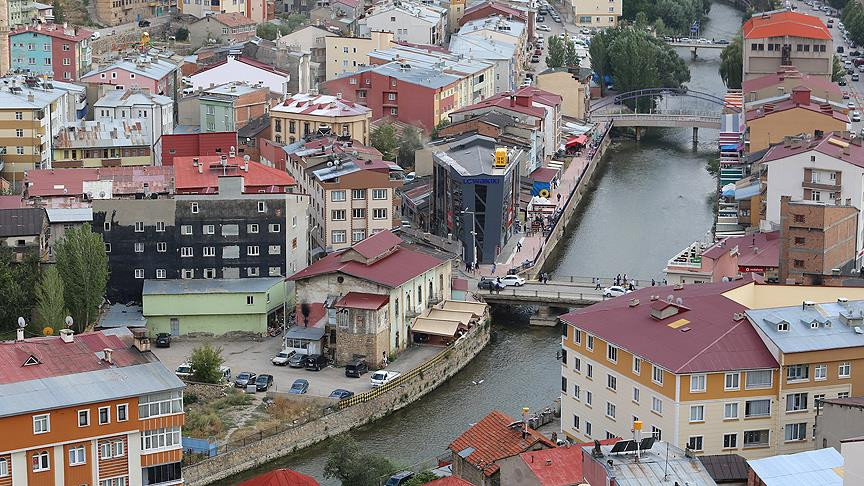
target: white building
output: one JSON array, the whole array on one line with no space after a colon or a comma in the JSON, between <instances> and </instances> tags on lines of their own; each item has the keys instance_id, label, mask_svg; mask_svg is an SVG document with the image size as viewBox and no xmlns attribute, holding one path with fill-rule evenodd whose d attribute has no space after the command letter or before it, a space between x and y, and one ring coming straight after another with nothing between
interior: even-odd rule
<instances>
[{"instance_id":1,"label":"white building","mask_svg":"<svg viewBox=\"0 0 864 486\"><path fill-rule=\"evenodd\" d=\"M450 49L453 54L461 55L468 59L480 60L494 63L495 92L509 91L516 87L518 69L517 50L516 43L506 42L476 36L456 34L451 35Z\"/></svg>"},{"instance_id":2,"label":"white building","mask_svg":"<svg viewBox=\"0 0 864 486\"><path fill-rule=\"evenodd\" d=\"M443 43L447 30L447 9L439 6L410 1L402 1L400 2L386 2L375 6L365 19L365 29L361 23L361 33L364 37L368 37L371 31L384 31L394 33L396 40L419 44L426 44L439 45Z\"/></svg>"},{"instance_id":3,"label":"white building","mask_svg":"<svg viewBox=\"0 0 864 486\"><path fill-rule=\"evenodd\" d=\"M269 65L241 56L229 55L226 60L201 70L190 76L192 87L197 90L199 88L206 89L239 80L244 80L254 83L259 83L270 88L271 92L282 95L287 94L287 86L290 79L289 73Z\"/></svg>"},{"instance_id":4,"label":"white building","mask_svg":"<svg viewBox=\"0 0 864 486\"><path fill-rule=\"evenodd\" d=\"M118 120L134 122L138 122L149 127L151 139L151 144L154 148L154 157L156 165L161 165L161 139L163 134L172 134L174 126L173 118L174 114L173 100L169 97L150 93L141 89L111 90L93 104L94 121L105 121Z\"/></svg>"},{"instance_id":5,"label":"white building","mask_svg":"<svg viewBox=\"0 0 864 486\"><path fill-rule=\"evenodd\" d=\"M574 16L575 24L580 27L594 28L613 27L618 25L619 18L622 14L623 4L623 0L570 0L571 6Z\"/></svg>"}]
</instances>

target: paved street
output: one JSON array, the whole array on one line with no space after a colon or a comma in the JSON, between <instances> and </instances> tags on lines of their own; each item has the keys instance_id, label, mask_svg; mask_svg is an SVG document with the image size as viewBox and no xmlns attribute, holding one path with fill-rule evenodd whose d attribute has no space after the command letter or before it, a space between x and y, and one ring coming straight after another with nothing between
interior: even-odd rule
<instances>
[{"instance_id":1,"label":"paved street","mask_svg":"<svg viewBox=\"0 0 864 486\"><path fill-rule=\"evenodd\" d=\"M329 367L318 372L272 365L270 360L281 348L281 337L272 337L261 341L241 340L228 341L219 339L174 339L170 348L153 348L154 354L170 369L175 369L191 355L193 349L207 342L223 348L222 356L225 360L225 365L231 368L233 378L240 372L246 371L258 374L267 373L274 375L275 390L287 392L294 380L301 378L307 379L310 385L308 394L318 396L327 396L335 389L340 388L360 393L371 389L370 381L371 373L367 373L360 378L349 378L345 376L343 367ZM441 350L443 348L427 346L414 346L401 354L387 369L404 372L414 368Z\"/></svg>"}]
</instances>

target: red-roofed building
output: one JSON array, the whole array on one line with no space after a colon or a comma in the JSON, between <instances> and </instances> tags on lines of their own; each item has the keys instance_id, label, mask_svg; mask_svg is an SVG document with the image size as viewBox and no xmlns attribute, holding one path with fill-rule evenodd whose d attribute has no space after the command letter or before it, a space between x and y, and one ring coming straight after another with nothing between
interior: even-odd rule
<instances>
[{"instance_id":1,"label":"red-roofed building","mask_svg":"<svg viewBox=\"0 0 864 486\"><path fill-rule=\"evenodd\" d=\"M238 486L319 486L319 483L310 477L288 469L277 469L255 477L239 484Z\"/></svg>"},{"instance_id":2,"label":"red-roofed building","mask_svg":"<svg viewBox=\"0 0 864 486\"><path fill-rule=\"evenodd\" d=\"M452 458L453 476L466 480L475 485L482 486L493 484L505 484L501 475L499 462L525 452L552 448L556 445L540 433L499 411L495 410L465 431L448 446Z\"/></svg>"},{"instance_id":3,"label":"red-roofed building","mask_svg":"<svg viewBox=\"0 0 864 486\"><path fill-rule=\"evenodd\" d=\"M150 352L150 342L142 328L133 335L127 328L77 334L68 329L62 329L59 336L24 338L36 330L29 328L19 329L15 341L0 341L0 431L0 484L16 485L55 484L58 477L81 484L99 484L108 473L121 484L183 484L180 464L182 457L181 435L184 423L183 394L184 384Z\"/></svg>"},{"instance_id":4,"label":"red-roofed building","mask_svg":"<svg viewBox=\"0 0 864 486\"><path fill-rule=\"evenodd\" d=\"M89 207L95 199L118 199L168 197L174 194L174 167L156 166L133 167L68 168L64 169L36 169L25 172L24 197L28 204L51 208L80 207Z\"/></svg>"},{"instance_id":5,"label":"red-roofed building","mask_svg":"<svg viewBox=\"0 0 864 486\"><path fill-rule=\"evenodd\" d=\"M582 470L583 456L583 446L594 446L593 442L588 443L576 444L525 452L513 457L499 461L501 469L501 484L516 486L575 486L585 482ZM600 445L608 445L618 443L621 438L613 438L600 441Z\"/></svg>"},{"instance_id":6,"label":"red-roofed building","mask_svg":"<svg viewBox=\"0 0 864 486\"><path fill-rule=\"evenodd\" d=\"M89 71L92 63L92 50L90 44L90 37L93 32L79 27L66 25L34 23L35 25L22 26L9 34L10 60L10 68L35 74L50 74L58 81L70 82L78 80L79 76Z\"/></svg>"},{"instance_id":7,"label":"red-roofed building","mask_svg":"<svg viewBox=\"0 0 864 486\"><path fill-rule=\"evenodd\" d=\"M473 486L472 483L460 478L452 476L448 476L446 477L440 478L424 484L427 486Z\"/></svg>"},{"instance_id":8,"label":"red-roofed building","mask_svg":"<svg viewBox=\"0 0 864 486\"><path fill-rule=\"evenodd\" d=\"M831 81L834 49L830 31L818 17L792 11L778 11L754 16L745 23L742 30L744 35L743 56L744 79L748 80L775 73L783 66L794 66L802 73Z\"/></svg>"},{"instance_id":9,"label":"red-roofed building","mask_svg":"<svg viewBox=\"0 0 864 486\"><path fill-rule=\"evenodd\" d=\"M219 86L239 79L238 73L243 73L242 79L253 81L269 88L271 92L282 95L286 94L290 73L270 65L242 56L228 55L225 60L206 66L190 76L191 87L197 90L199 88L206 89L212 86Z\"/></svg>"},{"instance_id":10,"label":"red-roofed building","mask_svg":"<svg viewBox=\"0 0 864 486\"><path fill-rule=\"evenodd\" d=\"M325 134L332 134L357 140L364 144L368 144L370 125L373 113L370 108L354 102L343 99L338 95L323 95L300 93L292 96L270 110L273 127L273 140L278 143L292 144L299 140L309 138L323 129Z\"/></svg>"},{"instance_id":11,"label":"red-roofed building","mask_svg":"<svg viewBox=\"0 0 864 486\"><path fill-rule=\"evenodd\" d=\"M331 344L337 362L347 362L356 355L365 356L371 365L376 366L381 363L384 355L395 355L411 342L411 324L413 318L437 302L451 298L451 263L402 246L402 240L390 231L382 231L346 249L332 253L287 278L295 283L297 302L323 302L324 307L331 310L341 309L327 325L327 331L336 342Z\"/></svg>"},{"instance_id":12,"label":"red-roofed building","mask_svg":"<svg viewBox=\"0 0 864 486\"><path fill-rule=\"evenodd\" d=\"M248 161L229 153L221 156L179 157L174 158L175 185L177 194L218 194L219 178L225 176L242 176L245 194L264 193L290 193L296 181L285 172L256 162Z\"/></svg>"},{"instance_id":13,"label":"red-roofed building","mask_svg":"<svg viewBox=\"0 0 864 486\"><path fill-rule=\"evenodd\" d=\"M746 122L749 132L750 152L755 152L769 148L773 144L780 143L787 137L819 131L825 133L846 130L850 121L846 107L816 97L809 88L801 86L793 89L792 93L776 99L769 99L754 103L746 103Z\"/></svg>"},{"instance_id":14,"label":"red-roofed building","mask_svg":"<svg viewBox=\"0 0 864 486\"><path fill-rule=\"evenodd\" d=\"M780 249L780 231L756 233L749 235L729 237L707 247L701 242L695 242L668 261L665 271L668 283L673 285L712 282L719 282L726 278L736 278L742 274L755 273L763 275L767 280L777 281Z\"/></svg>"},{"instance_id":15,"label":"red-roofed building","mask_svg":"<svg viewBox=\"0 0 864 486\"><path fill-rule=\"evenodd\" d=\"M227 132L166 134L162 136L162 166L171 166L175 157L216 156L229 153L232 146L236 148L238 154L243 155L243 147L238 145L237 132Z\"/></svg>"},{"instance_id":16,"label":"red-roofed building","mask_svg":"<svg viewBox=\"0 0 864 486\"><path fill-rule=\"evenodd\" d=\"M742 86L743 97L746 102L752 102L763 99L781 96L792 92L794 88L801 86L809 88L815 96L835 103L846 103L843 99L843 90L835 83L820 77L801 74L794 66L784 66L781 70L775 73L743 81Z\"/></svg>"}]
</instances>

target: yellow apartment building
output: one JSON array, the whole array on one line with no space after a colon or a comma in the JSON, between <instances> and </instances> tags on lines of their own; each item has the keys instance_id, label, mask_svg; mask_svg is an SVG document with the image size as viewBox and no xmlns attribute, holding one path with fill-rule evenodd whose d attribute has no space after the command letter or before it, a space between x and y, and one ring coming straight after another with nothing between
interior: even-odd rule
<instances>
[{"instance_id":1,"label":"yellow apartment building","mask_svg":"<svg viewBox=\"0 0 864 486\"><path fill-rule=\"evenodd\" d=\"M377 31L372 31L369 38L336 36L327 36L323 38L326 48L326 80L332 80L344 74L357 72L358 68L370 65L369 53L375 50L389 49L394 46L394 36L393 32Z\"/></svg>"},{"instance_id":2,"label":"yellow apartment building","mask_svg":"<svg viewBox=\"0 0 864 486\"><path fill-rule=\"evenodd\" d=\"M791 94L779 100L756 105L747 104L746 121L750 153L768 148L772 144L782 142L786 136L792 136L804 133L812 134L816 130L821 130L825 133L832 131L843 131L848 129L849 119L846 109L820 99L811 98L811 89L803 87L793 89Z\"/></svg>"},{"instance_id":3,"label":"yellow apartment building","mask_svg":"<svg viewBox=\"0 0 864 486\"><path fill-rule=\"evenodd\" d=\"M151 145L150 125L142 121L128 120L83 121L70 124L55 137L53 149L53 166L60 168L73 168L84 167L88 168L130 166L143 166L154 165L153 151L161 145L161 139L155 146Z\"/></svg>"},{"instance_id":4,"label":"yellow apartment building","mask_svg":"<svg viewBox=\"0 0 864 486\"><path fill-rule=\"evenodd\" d=\"M368 145L372 110L359 104L343 99L338 96L301 93L288 98L282 103L270 109L273 139L277 143L290 144L320 131L325 134L330 134L355 140Z\"/></svg>"}]
</instances>

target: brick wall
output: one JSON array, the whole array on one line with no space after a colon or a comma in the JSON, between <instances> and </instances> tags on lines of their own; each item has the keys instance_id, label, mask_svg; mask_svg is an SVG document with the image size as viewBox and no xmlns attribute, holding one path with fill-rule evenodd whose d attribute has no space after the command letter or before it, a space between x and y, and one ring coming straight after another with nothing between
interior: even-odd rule
<instances>
[{"instance_id":1,"label":"brick wall","mask_svg":"<svg viewBox=\"0 0 864 486\"><path fill-rule=\"evenodd\" d=\"M470 132L475 132L481 135L497 139L501 134L501 130L491 124L475 119L469 119L465 121L453 123L445 127L441 128L438 132L440 137L446 137L455 136Z\"/></svg>"},{"instance_id":2,"label":"brick wall","mask_svg":"<svg viewBox=\"0 0 864 486\"><path fill-rule=\"evenodd\" d=\"M448 349L446 357L436 362L432 368L412 376L401 386L397 386L373 400L352 406L241 448L230 451L184 468L183 473L186 486L202 486L219 481L233 475L253 468L272 460L381 418L416 401L443 383L470 362L485 346L489 340L490 325L487 321L475 327Z\"/></svg>"}]
</instances>

